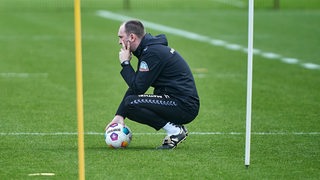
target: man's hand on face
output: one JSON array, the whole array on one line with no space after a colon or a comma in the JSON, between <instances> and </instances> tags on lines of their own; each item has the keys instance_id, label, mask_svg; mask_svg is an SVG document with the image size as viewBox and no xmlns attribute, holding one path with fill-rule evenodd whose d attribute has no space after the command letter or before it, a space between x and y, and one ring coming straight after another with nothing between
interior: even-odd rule
<instances>
[{"instance_id":1,"label":"man's hand on face","mask_svg":"<svg viewBox=\"0 0 320 180\"><path fill-rule=\"evenodd\" d=\"M130 50L130 42L129 40L126 42L122 41L121 46L122 44L122 48L120 49L119 56L120 63L124 63L122 62L127 61L129 60L130 61L132 57L132 54Z\"/></svg>"}]
</instances>

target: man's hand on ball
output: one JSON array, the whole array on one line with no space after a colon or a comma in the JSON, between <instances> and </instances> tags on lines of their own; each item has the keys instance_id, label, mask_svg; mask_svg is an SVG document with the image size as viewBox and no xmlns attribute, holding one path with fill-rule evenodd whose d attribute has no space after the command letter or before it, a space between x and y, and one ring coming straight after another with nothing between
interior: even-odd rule
<instances>
[{"instance_id":1,"label":"man's hand on ball","mask_svg":"<svg viewBox=\"0 0 320 180\"><path fill-rule=\"evenodd\" d=\"M124 118L122 116L118 115L116 115L113 119L105 128L105 130L112 124L117 123L122 124L124 127L125 123L124 122Z\"/></svg>"}]
</instances>

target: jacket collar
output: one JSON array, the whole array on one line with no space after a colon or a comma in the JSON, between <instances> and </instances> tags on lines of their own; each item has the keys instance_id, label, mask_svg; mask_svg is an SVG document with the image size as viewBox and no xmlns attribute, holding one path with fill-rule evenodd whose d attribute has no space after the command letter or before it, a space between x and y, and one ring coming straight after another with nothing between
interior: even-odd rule
<instances>
[{"instance_id":1,"label":"jacket collar","mask_svg":"<svg viewBox=\"0 0 320 180\"><path fill-rule=\"evenodd\" d=\"M142 39L139 45L135 51L133 52L134 56L135 56L139 59L142 53L144 48L145 48L146 44L145 46L146 43L145 43L147 40L146 41L147 37L147 36L151 36L150 34L146 34Z\"/></svg>"}]
</instances>

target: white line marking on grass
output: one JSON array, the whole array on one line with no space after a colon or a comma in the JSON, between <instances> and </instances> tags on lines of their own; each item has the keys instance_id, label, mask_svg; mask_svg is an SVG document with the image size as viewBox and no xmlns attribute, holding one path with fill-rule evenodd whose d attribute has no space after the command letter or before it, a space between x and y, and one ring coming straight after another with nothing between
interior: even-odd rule
<instances>
[{"instance_id":1,"label":"white line marking on grass","mask_svg":"<svg viewBox=\"0 0 320 180\"><path fill-rule=\"evenodd\" d=\"M48 73L21 73L11 72L7 72L5 73L0 73L0 77L7 78L46 78L48 77Z\"/></svg>"},{"instance_id":2,"label":"white line marking on grass","mask_svg":"<svg viewBox=\"0 0 320 180\"><path fill-rule=\"evenodd\" d=\"M264 57L268 59L278 59L282 56L271 52L265 52L261 54L263 58Z\"/></svg>"},{"instance_id":3,"label":"white line marking on grass","mask_svg":"<svg viewBox=\"0 0 320 180\"><path fill-rule=\"evenodd\" d=\"M46 132L48 133L42 132L8 132L6 133L2 132L1 134L0 132L0 136L22 136L26 135L31 136L75 136L79 134L75 132ZM320 132L253 132L250 134L257 135L320 135ZM189 132L189 134L194 135L245 135L245 133L243 132ZM159 132L153 132L155 133L149 132L133 132L133 135L165 135L165 133ZM85 135L104 135L104 133L98 132L86 132Z\"/></svg>"},{"instance_id":4,"label":"white line marking on grass","mask_svg":"<svg viewBox=\"0 0 320 180\"><path fill-rule=\"evenodd\" d=\"M208 71L208 69L206 68L194 68L196 69L192 69L194 77L201 78L205 78Z\"/></svg>"},{"instance_id":5,"label":"white line marking on grass","mask_svg":"<svg viewBox=\"0 0 320 180\"><path fill-rule=\"evenodd\" d=\"M320 65L312 63L303 63L302 66L308 69L320 69Z\"/></svg>"},{"instance_id":6,"label":"white line marking on grass","mask_svg":"<svg viewBox=\"0 0 320 180\"><path fill-rule=\"evenodd\" d=\"M296 64L300 61L298 59L292 58L282 58L281 61L282 61L289 64Z\"/></svg>"},{"instance_id":7,"label":"white line marking on grass","mask_svg":"<svg viewBox=\"0 0 320 180\"><path fill-rule=\"evenodd\" d=\"M53 176L56 174L54 173L31 173L33 174L28 174L28 176Z\"/></svg>"},{"instance_id":8,"label":"white line marking on grass","mask_svg":"<svg viewBox=\"0 0 320 180\"><path fill-rule=\"evenodd\" d=\"M148 21L142 20L145 26L149 28L178 36L197 41L202 42L208 43L212 45L217 46L223 47L230 50L237 51L241 51L247 53L247 48L237 44L227 42L227 41L216 39L206 36L191 32L163 25L158 24ZM289 64L295 64L299 65L304 68L309 69L320 70L320 65L311 63L305 63L298 59L286 57L272 52L265 52L259 49L254 49L253 54L258 55L268 59L272 59L279 60L282 62ZM130 17L104 10L99 10L98 12L97 10L97 15L104 18L123 22L124 21L132 19L137 19L133 17Z\"/></svg>"}]
</instances>

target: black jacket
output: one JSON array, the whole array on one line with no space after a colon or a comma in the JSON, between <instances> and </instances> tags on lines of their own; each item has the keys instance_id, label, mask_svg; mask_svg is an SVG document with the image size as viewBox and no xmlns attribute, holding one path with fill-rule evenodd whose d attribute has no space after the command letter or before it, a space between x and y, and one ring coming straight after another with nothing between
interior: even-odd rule
<instances>
[{"instance_id":1,"label":"black jacket","mask_svg":"<svg viewBox=\"0 0 320 180\"><path fill-rule=\"evenodd\" d=\"M165 35L153 36L147 33L143 38L139 46L133 54L138 58L138 64L136 72L134 70L131 65L124 66L121 72L123 78L129 87L124 98L130 95L136 95L143 94L147 91L149 87L154 87L154 94L162 95L165 94L180 101L182 106L180 106L188 111L193 111L198 114L199 106L199 99L193 76L189 67L185 60L173 49L169 47ZM125 116L123 110L123 100L118 109L117 114L120 115Z\"/></svg>"}]
</instances>

